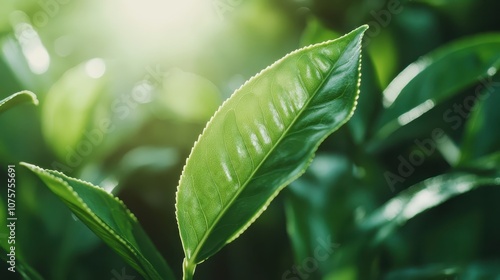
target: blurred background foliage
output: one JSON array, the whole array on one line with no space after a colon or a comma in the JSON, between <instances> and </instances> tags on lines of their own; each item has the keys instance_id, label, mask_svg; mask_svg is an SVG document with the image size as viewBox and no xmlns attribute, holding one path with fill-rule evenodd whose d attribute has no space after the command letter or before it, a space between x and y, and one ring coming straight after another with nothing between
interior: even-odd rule
<instances>
[{"instance_id":1,"label":"blurred background foliage","mask_svg":"<svg viewBox=\"0 0 500 280\"><path fill-rule=\"evenodd\" d=\"M500 224L498 220L500 192L500 182L488 179L499 175L499 81L496 71L500 58L499 19L500 2L491 0L373 0L369 1L315 0L144 0L87 0L0 0L0 99L25 88L38 94L40 107L20 106L0 117L0 180L6 182L6 165L23 161L58 170L93 183L119 196L136 216L178 276L181 272L182 250L175 219L174 196L181 170L194 142L216 108L248 78L295 48L337 37L364 23L371 24L364 43L361 94L357 111L349 123L324 142L308 172L284 191L248 232L198 268L196 279L500 279ZM18 167L17 227L17 256L47 279L117 279L122 273L141 278L73 216L69 210L32 175ZM444 133L434 149L410 174L393 184L387 180L387 172L397 174L401 161L419 149L416 140L432 139L436 127ZM462 115L454 111L452 127L444 115L478 92L478 88L488 96ZM313 259L315 250L327 239L337 245L326 261ZM6 191L1 191L0 218L5 216ZM408 71L391 82L406 67L431 51ZM3 263L0 278L12 279ZM2 244L6 236L2 218ZM309 265L307 273L295 271ZM404 112L412 112L401 121Z\"/></svg>"}]
</instances>

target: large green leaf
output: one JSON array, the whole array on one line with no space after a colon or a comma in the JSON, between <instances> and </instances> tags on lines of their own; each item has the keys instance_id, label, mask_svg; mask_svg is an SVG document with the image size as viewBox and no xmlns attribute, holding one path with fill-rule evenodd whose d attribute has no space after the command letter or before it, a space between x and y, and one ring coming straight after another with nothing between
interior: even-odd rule
<instances>
[{"instance_id":1,"label":"large green leaf","mask_svg":"<svg viewBox=\"0 0 500 280\"><path fill-rule=\"evenodd\" d=\"M114 250L131 266L147 279L175 279L171 270L140 225L136 218L120 200L98 187L83 181L69 177L59 172L45 169L25 163L21 163L41 178L53 193L57 195L73 212L77 217Z\"/></svg>"},{"instance_id":2,"label":"large green leaf","mask_svg":"<svg viewBox=\"0 0 500 280\"><path fill-rule=\"evenodd\" d=\"M33 93L29 91L23 91L13 94L6 98L2 100L0 100L0 114L17 105L22 103L29 102L34 103L32 104L38 105L38 101L36 95Z\"/></svg>"},{"instance_id":3,"label":"large green leaf","mask_svg":"<svg viewBox=\"0 0 500 280\"><path fill-rule=\"evenodd\" d=\"M367 27L363 26L341 38L297 50L281 59L251 79L233 94L214 115L195 145L187 161L179 184L176 207L180 233L186 257L184 267L188 280L192 274L196 264L208 258L237 237L263 212L278 192L305 171L320 143L349 119L353 113L359 91L362 36Z\"/></svg>"},{"instance_id":4,"label":"large green leaf","mask_svg":"<svg viewBox=\"0 0 500 280\"><path fill-rule=\"evenodd\" d=\"M437 105L478 82L485 82L491 74L495 72L500 62L500 34L488 34L464 39L445 46L423 57L410 65L393 80L384 92L385 106L389 107L384 110L379 119L376 128L378 132L375 136L376 141L382 142L390 135L397 130L416 119ZM460 67L450 67L450 65L459 65Z\"/></svg>"}]
</instances>

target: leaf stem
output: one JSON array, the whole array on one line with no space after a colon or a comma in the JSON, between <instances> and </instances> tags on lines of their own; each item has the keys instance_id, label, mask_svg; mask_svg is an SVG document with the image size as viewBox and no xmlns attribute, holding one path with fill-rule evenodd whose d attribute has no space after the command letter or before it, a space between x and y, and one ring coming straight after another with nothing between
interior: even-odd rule
<instances>
[{"instance_id":1,"label":"leaf stem","mask_svg":"<svg viewBox=\"0 0 500 280\"><path fill-rule=\"evenodd\" d=\"M195 271L196 265L191 263L185 258L183 262L183 280L192 280Z\"/></svg>"}]
</instances>

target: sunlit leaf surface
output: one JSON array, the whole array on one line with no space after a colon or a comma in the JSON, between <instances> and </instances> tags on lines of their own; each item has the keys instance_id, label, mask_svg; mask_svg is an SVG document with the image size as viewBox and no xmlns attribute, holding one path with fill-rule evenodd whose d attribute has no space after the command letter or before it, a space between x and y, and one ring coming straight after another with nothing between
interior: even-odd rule
<instances>
[{"instance_id":1,"label":"sunlit leaf surface","mask_svg":"<svg viewBox=\"0 0 500 280\"><path fill-rule=\"evenodd\" d=\"M179 185L177 197L177 216L188 269L193 269L195 264L205 260L241 234L265 209L280 190L303 173L321 142L350 118L354 110L358 94L360 78L360 42L366 27L364 26L339 39L304 48L289 54L251 79L239 89L233 95L219 110L208 124L188 159Z\"/></svg>"},{"instance_id":2,"label":"sunlit leaf surface","mask_svg":"<svg viewBox=\"0 0 500 280\"><path fill-rule=\"evenodd\" d=\"M396 130L410 123L432 109L439 104L468 87L478 82L486 83L500 65L500 54L498 50L500 46L500 35L493 34L464 39L445 46L421 58L410 65L391 82L384 92L384 104L387 108L380 116L376 128L377 133L375 137L376 141L383 141ZM450 65L461 66L451 69Z\"/></svg>"}]
</instances>

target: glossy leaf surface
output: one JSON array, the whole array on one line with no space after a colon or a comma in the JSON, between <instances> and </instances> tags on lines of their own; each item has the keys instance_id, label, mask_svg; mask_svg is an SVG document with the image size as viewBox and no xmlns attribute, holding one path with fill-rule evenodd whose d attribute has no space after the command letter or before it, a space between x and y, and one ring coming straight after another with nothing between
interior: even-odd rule
<instances>
[{"instance_id":1,"label":"glossy leaf surface","mask_svg":"<svg viewBox=\"0 0 500 280\"><path fill-rule=\"evenodd\" d=\"M309 164L319 144L330 134L346 122L353 114L359 90L361 57L360 50L362 36L367 27L363 26L338 39L307 47L291 53L264 70L246 83L232 95L215 114L196 143L188 159L181 178L177 195L177 217L188 269L193 270L195 264L205 260L241 234L266 208L279 191L303 173Z\"/></svg>"},{"instance_id":2,"label":"glossy leaf surface","mask_svg":"<svg viewBox=\"0 0 500 280\"><path fill-rule=\"evenodd\" d=\"M430 110L437 105L477 82L485 82L500 64L500 54L498 50L500 46L500 34L491 34L469 38L452 43L423 57L410 65L393 80L384 92L384 101L387 108L380 117L376 129L376 140L381 141L403 126L413 121ZM458 66L450 70L449 64Z\"/></svg>"},{"instance_id":3,"label":"glossy leaf surface","mask_svg":"<svg viewBox=\"0 0 500 280\"><path fill-rule=\"evenodd\" d=\"M357 108L348 124L349 128L356 143L360 143L365 139L366 135L370 130L374 121L377 113L381 106L381 90L376 80L375 68L369 56L369 53L365 51L363 54L363 62L361 70L363 79L361 80L360 91L364 93L359 96L357 104ZM317 19L313 17L308 20L306 28L303 33L301 39L301 45L306 46L337 38L341 35L326 27Z\"/></svg>"},{"instance_id":4,"label":"glossy leaf surface","mask_svg":"<svg viewBox=\"0 0 500 280\"><path fill-rule=\"evenodd\" d=\"M29 102L33 103L34 105L38 105L38 100L35 94L29 91L22 91L17 93L13 94L6 98L2 100L0 100L0 114L17 105L22 103Z\"/></svg>"},{"instance_id":5,"label":"glossy leaf surface","mask_svg":"<svg viewBox=\"0 0 500 280\"><path fill-rule=\"evenodd\" d=\"M59 172L40 168L26 163L21 163L26 167L40 177L53 193L57 195L73 212L78 218L115 251L132 267L138 271L145 279L174 279L172 272L140 225L136 218L120 200L100 188L80 180L68 177Z\"/></svg>"}]
</instances>

